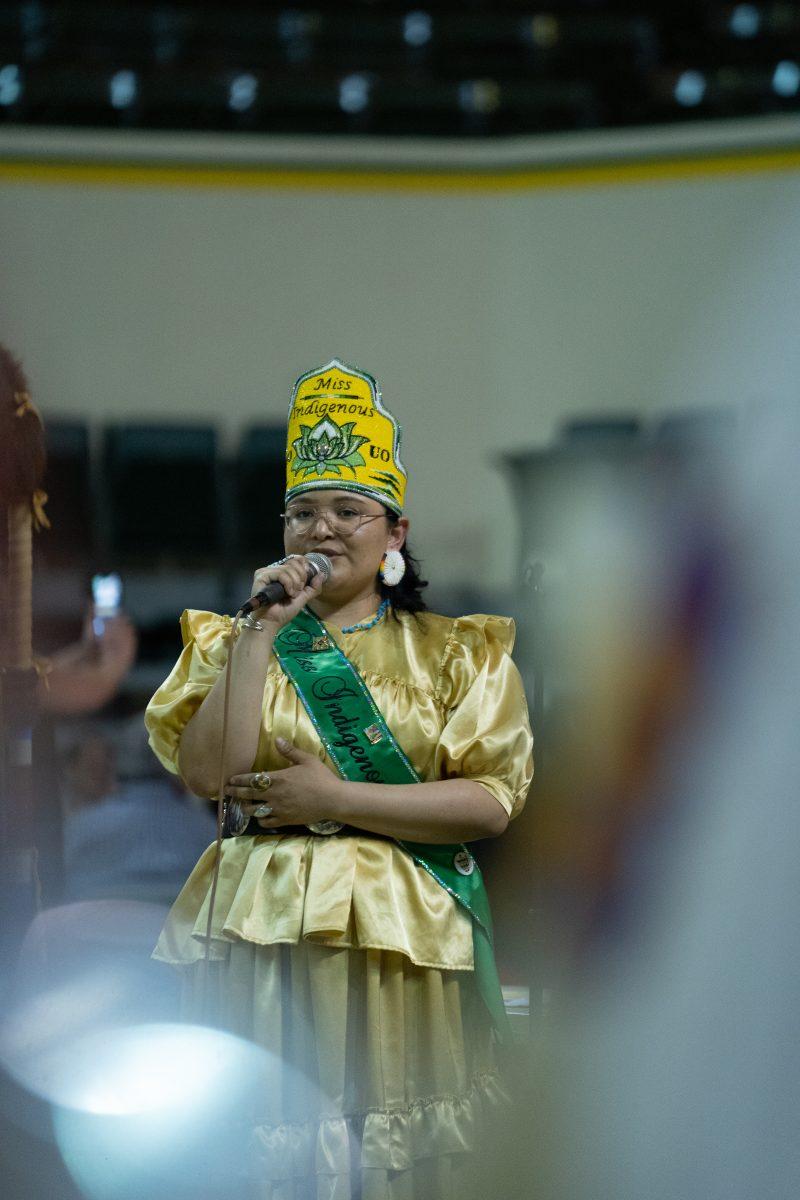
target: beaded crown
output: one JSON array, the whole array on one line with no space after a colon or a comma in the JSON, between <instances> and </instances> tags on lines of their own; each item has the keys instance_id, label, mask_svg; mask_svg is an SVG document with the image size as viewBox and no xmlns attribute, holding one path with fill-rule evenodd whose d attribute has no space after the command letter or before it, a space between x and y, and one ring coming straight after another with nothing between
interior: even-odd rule
<instances>
[{"instance_id":1,"label":"beaded crown","mask_svg":"<svg viewBox=\"0 0 800 1200\"><path fill-rule=\"evenodd\" d=\"M395 418L382 405L380 388L372 376L336 358L325 365L302 374L294 386L289 409L287 444L287 472L286 501L301 493L322 488L336 488L357 492L375 499L400 515L404 503L407 475L400 458L401 429Z\"/></svg>"}]
</instances>

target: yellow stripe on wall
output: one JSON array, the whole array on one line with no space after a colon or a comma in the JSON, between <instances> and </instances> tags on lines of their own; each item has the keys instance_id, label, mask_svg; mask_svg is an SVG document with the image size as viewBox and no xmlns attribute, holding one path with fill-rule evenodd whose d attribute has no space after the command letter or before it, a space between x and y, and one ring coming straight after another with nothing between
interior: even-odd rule
<instances>
[{"instance_id":1,"label":"yellow stripe on wall","mask_svg":"<svg viewBox=\"0 0 800 1200\"><path fill-rule=\"evenodd\" d=\"M0 162L0 179L8 182L129 187L352 190L357 191L482 192L504 192L581 187L614 186L674 180L800 170L800 149L790 149L765 152L754 152L573 165L530 167L426 170L422 169L386 168L253 167L67 162L50 162L24 160Z\"/></svg>"}]
</instances>

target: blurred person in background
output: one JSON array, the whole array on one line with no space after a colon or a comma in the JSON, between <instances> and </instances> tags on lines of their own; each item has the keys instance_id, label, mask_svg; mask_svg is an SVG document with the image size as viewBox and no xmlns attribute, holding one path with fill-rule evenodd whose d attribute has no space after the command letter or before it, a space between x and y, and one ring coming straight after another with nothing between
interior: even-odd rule
<instances>
[{"instance_id":1,"label":"blurred person in background","mask_svg":"<svg viewBox=\"0 0 800 1200\"><path fill-rule=\"evenodd\" d=\"M489 916L480 873L464 841L500 835L524 802L532 772L531 739L521 681L509 655L515 634L510 619L480 615L449 619L426 611L417 563L408 550L399 430L371 377L336 360L298 379L290 407L285 528L286 559L254 572L253 593L279 580L286 598L259 606L241 623L229 657L230 617L188 610L181 619L185 651L147 709L146 721L157 757L200 795L215 796L223 778L229 828L215 878L216 847L203 855L174 906L155 953L185 972L188 1017L215 1021L268 1049L274 1066L255 1128L240 1133L252 1154L259 1197L465 1200L482 1194L486 1128L507 1102L495 1042L508 1034L487 928ZM222 770L225 666L232 672L229 727ZM309 552L328 555L333 570L309 580Z\"/></svg>"},{"instance_id":2,"label":"blurred person in background","mask_svg":"<svg viewBox=\"0 0 800 1200\"><path fill-rule=\"evenodd\" d=\"M17 999L54 996L63 987L79 989L87 978L117 979L117 987L93 991L92 1026L175 1016L177 998L174 981L150 959L153 942L173 901L195 860L215 837L215 823L209 809L155 763L142 735L140 715L131 722L117 720L60 727L57 738L68 746L59 755L61 785L64 885L59 901L36 914L24 937L16 969L15 992Z\"/></svg>"},{"instance_id":3,"label":"blurred person in background","mask_svg":"<svg viewBox=\"0 0 800 1200\"><path fill-rule=\"evenodd\" d=\"M145 767L140 754L132 764L129 759L123 779L118 765L121 731L111 732L98 728L84 732L64 756L64 833L65 899L69 901L110 898L139 899L166 905L172 903L190 869L215 836L215 823L208 808L195 804L175 776Z\"/></svg>"},{"instance_id":4,"label":"blurred person in background","mask_svg":"<svg viewBox=\"0 0 800 1200\"><path fill-rule=\"evenodd\" d=\"M70 716L98 711L114 697L135 661L137 648L137 632L125 613L104 619L102 633L99 637L94 630L95 613L92 606L85 615L82 635L79 640L55 652L40 662L39 706L41 711L57 716Z\"/></svg>"},{"instance_id":5,"label":"blurred person in background","mask_svg":"<svg viewBox=\"0 0 800 1200\"><path fill-rule=\"evenodd\" d=\"M86 611L81 637L73 643L35 661L39 677L37 693L38 717L34 732L33 763L35 794L35 839L37 847L42 898L45 905L59 904L64 894L63 845L63 808L60 799L63 782L56 730L58 719L77 717L99 712L118 694L136 658L138 639L136 629L124 612L103 620L103 630L99 637L95 631L95 612L92 604Z\"/></svg>"}]
</instances>

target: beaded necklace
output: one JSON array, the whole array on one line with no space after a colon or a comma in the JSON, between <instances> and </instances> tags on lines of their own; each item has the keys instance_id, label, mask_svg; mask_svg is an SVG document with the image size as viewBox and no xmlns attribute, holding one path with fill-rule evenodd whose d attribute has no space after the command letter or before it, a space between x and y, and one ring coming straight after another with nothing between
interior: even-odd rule
<instances>
[{"instance_id":1,"label":"beaded necklace","mask_svg":"<svg viewBox=\"0 0 800 1200\"><path fill-rule=\"evenodd\" d=\"M383 618L389 607L390 601L388 597L383 599L374 617L367 621L347 627L341 628L341 633L346 634L367 630L373 627Z\"/></svg>"}]
</instances>

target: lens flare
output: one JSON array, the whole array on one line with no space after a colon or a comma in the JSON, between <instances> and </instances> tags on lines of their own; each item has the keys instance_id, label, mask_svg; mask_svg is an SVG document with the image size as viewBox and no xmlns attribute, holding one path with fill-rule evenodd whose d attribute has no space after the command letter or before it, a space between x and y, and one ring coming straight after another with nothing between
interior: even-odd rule
<instances>
[{"instance_id":1,"label":"lens flare","mask_svg":"<svg viewBox=\"0 0 800 1200\"><path fill-rule=\"evenodd\" d=\"M306 1079L289 1080L287 1067L264 1049L231 1034L205 1026L174 1024L146 1024L75 1032L65 1020L48 1026L50 1033L35 1033L39 1020L65 1009L70 996L60 993L6 1021L2 1035L2 1059L17 1080L51 1103L54 1135L66 1166L87 1200L220 1200L232 1194L242 1194L258 1169L258 1131L268 1124L269 1103L277 1088L286 1087L304 1095L310 1117L324 1111L324 1100Z\"/></svg>"}]
</instances>

